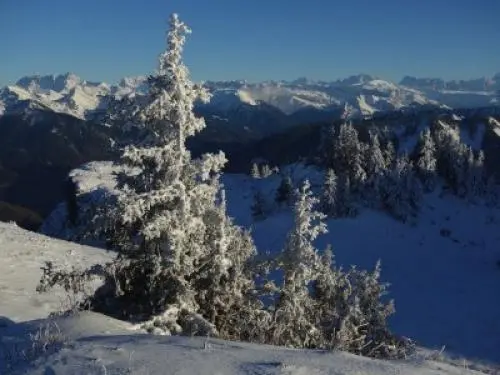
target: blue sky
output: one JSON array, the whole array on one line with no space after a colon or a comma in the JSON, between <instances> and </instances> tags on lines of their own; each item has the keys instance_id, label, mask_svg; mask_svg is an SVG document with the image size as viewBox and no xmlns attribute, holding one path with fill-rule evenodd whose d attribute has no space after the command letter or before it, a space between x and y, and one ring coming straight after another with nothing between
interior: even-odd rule
<instances>
[{"instance_id":1,"label":"blue sky","mask_svg":"<svg viewBox=\"0 0 500 375\"><path fill-rule=\"evenodd\" d=\"M304 76L314 79L332 80L363 72L398 81L403 75L441 77L447 79L463 79L492 75L500 70L500 0L358 0L354 1L318 0L61 0L0 0L0 85L14 82L22 75L73 72L88 80L115 82L123 76L146 74L156 69L156 58L163 48L168 16L174 10L193 30L186 47L185 60L195 80L245 79L252 81L271 79L293 79Z\"/></svg>"}]
</instances>

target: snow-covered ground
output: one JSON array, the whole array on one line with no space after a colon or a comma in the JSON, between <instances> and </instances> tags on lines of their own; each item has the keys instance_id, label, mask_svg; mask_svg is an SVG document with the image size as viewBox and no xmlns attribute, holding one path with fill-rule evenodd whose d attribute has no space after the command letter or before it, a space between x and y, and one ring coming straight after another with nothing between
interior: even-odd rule
<instances>
[{"instance_id":1,"label":"snow-covered ground","mask_svg":"<svg viewBox=\"0 0 500 375\"><path fill-rule=\"evenodd\" d=\"M289 349L244 343L224 341L206 337L170 337L146 335L131 325L96 313L84 312L74 316L43 319L48 313L59 309L63 294L56 292L37 295L34 290L41 274L39 267L48 259L58 263L77 264L82 266L105 262L110 257L105 251L50 238L24 230L12 224L0 224L0 252L2 259L0 266L0 374L60 375L65 374L154 374L225 375L252 374L315 375L330 374L361 375L365 374L378 375L403 374L426 375L443 374L456 375L477 373L468 369L478 366L470 362L453 362L428 351L421 350L418 354L404 361L381 361L355 356L347 353Z\"/></svg>"},{"instance_id":2,"label":"snow-covered ground","mask_svg":"<svg viewBox=\"0 0 500 375\"><path fill-rule=\"evenodd\" d=\"M365 210L357 218L328 220L329 233L319 239L318 246L323 249L329 242L333 247L337 262L346 268L352 265L371 269L379 258L382 262L382 278L391 283L389 298L395 298L397 312L391 319L390 324L395 331L402 335L410 337L422 345L435 349L445 346L449 355L500 363L500 301L497 294L500 289L500 210L468 203L453 196L435 193L426 196L417 226L401 223L381 212ZM272 208L273 212L264 220L254 221L251 214L254 191L259 188L271 206L281 177L275 175L258 181L246 175L224 174L223 179L228 201L228 211L238 224L250 228L259 251L279 252L293 220L290 210ZM109 163L94 163L74 172L73 175L83 193L87 193L89 198L96 187L112 191L114 184L112 177L114 167ZM288 166L283 172L291 174L296 187L307 177L318 191L323 179L321 170L300 165ZM44 228L53 235L61 235L60 221L56 218L65 216L64 205L60 205Z\"/></svg>"},{"instance_id":3,"label":"snow-covered ground","mask_svg":"<svg viewBox=\"0 0 500 375\"><path fill-rule=\"evenodd\" d=\"M382 262L382 279L391 283L389 298L395 298L397 312L390 320L391 327L398 333L412 338L424 347L415 358L402 362L375 361L346 354L283 349L200 338L169 338L144 335L127 325L96 314L87 314L82 317L66 318L57 323L56 335L66 342L63 348L50 356L38 359L27 373L32 374L315 374L469 374L464 367L500 370L500 303L498 296L500 285L500 210L467 203L452 196L435 193L427 196L417 226L400 223L380 212L364 210L358 218L328 221L329 233L318 240L320 249L331 243L338 263L345 267L355 264L363 268L372 268L379 258ZM63 295L59 293L38 295L34 291L41 274L39 268L45 260L54 260L59 263L88 265L106 261L111 256L105 251L53 239L25 231L13 225L0 224L0 315L8 319L0 323L0 340L5 344L26 330L35 329L37 322L25 322L31 319L41 318L60 307ZM261 189L271 205L280 179L277 175L258 181L245 175L225 175L223 179L227 197L229 214L241 225L250 228L259 251L279 252L293 220L290 209L276 209L264 220L254 221L250 213L254 190ZM113 190L113 165L94 163L72 173L82 192L92 192L95 188ZM295 184L307 177L317 190L322 179L321 170L294 164L285 171L291 173ZM445 363L423 360L430 350L439 351L444 347Z\"/></svg>"},{"instance_id":4,"label":"snow-covered ground","mask_svg":"<svg viewBox=\"0 0 500 375\"><path fill-rule=\"evenodd\" d=\"M86 247L73 243L55 239L27 231L14 224L0 222L0 317L6 317L11 320L18 322L45 317L52 312L60 310L67 302L65 294L62 290L46 295L40 295L35 290L41 276L41 269L45 261L54 261L60 264L87 267L97 263L103 263L111 260L111 254L101 249Z\"/></svg>"},{"instance_id":5,"label":"snow-covered ground","mask_svg":"<svg viewBox=\"0 0 500 375\"><path fill-rule=\"evenodd\" d=\"M441 197L437 193L426 196L418 224L413 226L396 221L384 213L365 210L355 219L337 219L328 221L329 233L318 240L319 249L331 243L338 263L346 268L352 265L371 269L379 258L382 263L382 279L391 283L389 298L395 298L396 312L390 322L393 329L400 334L414 339L420 344L434 348L446 347L446 351L450 354L500 363L500 265L500 210L467 203L450 195ZM243 175L230 175L225 178L229 212L241 225L250 226L258 249L264 251L276 252L280 250L286 235L294 222L290 210L282 210L261 221L253 222L251 217L252 191L255 187L255 180ZM272 201L274 197L273 189L280 183L278 177L256 182ZM306 174L318 183L318 172L297 170L296 183Z\"/></svg>"}]
</instances>

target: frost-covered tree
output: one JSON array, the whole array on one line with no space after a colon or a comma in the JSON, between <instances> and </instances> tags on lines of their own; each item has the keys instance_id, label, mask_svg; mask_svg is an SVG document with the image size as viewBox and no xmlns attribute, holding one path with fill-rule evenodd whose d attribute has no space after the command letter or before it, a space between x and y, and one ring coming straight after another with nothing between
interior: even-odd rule
<instances>
[{"instance_id":1,"label":"frost-covered tree","mask_svg":"<svg viewBox=\"0 0 500 375\"><path fill-rule=\"evenodd\" d=\"M272 175L274 173L268 164L263 164L261 167L261 169L260 174L261 178L266 178Z\"/></svg>"},{"instance_id":2,"label":"frost-covered tree","mask_svg":"<svg viewBox=\"0 0 500 375\"><path fill-rule=\"evenodd\" d=\"M257 179L261 178L261 174L258 166L257 163L253 163L252 165L251 172L250 171L252 178Z\"/></svg>"},{"instance_id":3,"label":"frost-covered tree","mask_svg":"<svg viewBox=\"0 0 500 375\"><path fill-rule=\"evenodd\" d=\"M385 148L383 152L385 163L385 168L389 170L393 168L395 160L396 160L396 151L394 145L392 141L388 140L388 141Z\"/></svg>"},{"instance_id":4,"label":"frost-covered tree","mask_svg":"<svg viewBox=\"0 0 500 375\"><path fill-rule=\"evenodd\" d=\"M346 350L358 354L386 358L399 358L411 352L411 343L397 338L388 330L387 319L394 311L393 301L385 303L382 298L387 292L387 284L380 282L380 264L378 263L374 271L369 272L352 268L346 272L335 266L330 246L321 254L314 245L314 241L327 230L323 221L325 216L315 209L318 200L312 196L307 180L299 192L294 212L295 218L294 224L287 237L283 251L279 259L280 267L283 272L283 281L278 290L278 296L272 310L273 314L270 326L271 343L288 346Z\"/></svg>"},{"instance_id":5,"label":"frost-covered tree","mask_svg":"<svg viewBox=\"0 0 500 375\"><path fill-rule=\"evenodd\" d=\"M352 124L343 124L340 128L338 136L334 143L334 167L338 175L346 174L349 178L351 185L353 191L359 191L366 179L366 173L363 167L363 148L357 131Z\"/></svg>"},{"instance_id":6,"label":"frost-covered tree","mask_svg":"<svg viewBox=\"0 0 500 375\"><path fill-rule=\"evenodd\" d=\"M98 218L110 237L110 242L118 254L118 259L109 267L106 283L93 302L96 308L121 317L142 320L150 319L147 327L173 333L185 332L221 334L230 325L234 325L238 312L248 301L244 298L252 288L253 279L245 265L256 251L248 234L236 227L225 215L225 201L219 181L219 174L225 162L224 154L205 154L194 160L186 148L186 139L202 130L205 125L204 120L195 116L193 109L195 101L209 99L208 93L201 87L192 83L189 78L188 70L182 61L183 45L190 30L175 14L171 16L166 51L160 55L158 71L148 78L148 90L132 119L145 135L142 142L125 148L120 162L134 172L121 175L119 179L119 193L113 209Z\"/></svg>"},{"instance_id":7,"label":"frost-covered tree","mask_svg":"<svg viewBox=\"0 0 500 375\"><path fill-rule=\"evenodd\" d=\"M323 221L325 215L315 210L314 206L320 201L312 195L309 182L306 180L297 195L298 197L294 210L295 221L292 229L288 234L280 261L283 272L283 283L274 313L274 323L273 338L274 344L297 347L313 347L320 334L312 317L313 306L311 302L308 286L315 278L320 258L312 242L320 235L326 232L326 226Z\"/></svg>"},{"instance_id":8,"label":"frost-covered tree","mask_svg":"<svg viewBox=\"0 0 500 375\"><path fill-rule=\"evenodd\" d=\"M276 192L276 195L275 200L278 204L282 205L283 204L289 204L292 202L293 194L294 186L293 188L293 183L291 177L287 175L288 176L282 176L280 184Z\"/></svg>"},{"instance_id":9,"label":"frost-covered tree","mask_svg":"<svg viewBox=\"0 0 500 375\"><path fill-rule=\"evenodd\" d=\"M434 126L434 138L437 149L437 167L440 175L455 193L461 196L465 195L467 191L467 174L469 159L470 158L468 147L461 142L459 130L439 120Z\"/></svg>"},{"instance_id":10,"label":"frost-covered tree","mask_svg":"<svg viewBox=\"0 0 500 375\"><path fill-rule=\"evenodd\" d=\"M381 198L380 193L381 186L385 175L385 170L386 164L383 153L381 149L379 140L377 134L371 136L371 141L369 146L366 151L365 158L365 168L367 176L365 186L365 190L364 194L370 206L378 205Z\"/></svg>"},{"instance_id":11,"label":"frost-covered tree","mask_svg":"<svg viewBox=\"0 0 500 375\"><path fill-rule=\"evenodd\" d=\"M437 161L436 156L436 147L429 128L427 129L420 134L419 142L417 148L417 160L416 162L417 172L422 181L426 191L431 191L435 188L436 180Z\"/></svg>"},{"instance_id":12,"label":"frost-covered tree","mask_svg":"<svg viewBox=\"0 0 500 375\"><path fill-rule=\"evenodd\" d=\"M325 175L322 192L321 198L321 202L322 210L326 215L331 216L336 216L338 209L338 204L337 177L333 169L328 169Z\"/></svg>"},{"instance_id":13,"label":"frost-covered tree","mask_svg":"<svg viewBox=\"0 0 500 375\"><path fill-rule=\"evenodd\" d=\"M397 159L394 167L389 174L383 190L383 203L387 210L396 218L405 222L417 216L419 211L423 192L421 184L414 171L412 165L409 161L407 155L403 155Z\"/></svg>"}]
</instances>

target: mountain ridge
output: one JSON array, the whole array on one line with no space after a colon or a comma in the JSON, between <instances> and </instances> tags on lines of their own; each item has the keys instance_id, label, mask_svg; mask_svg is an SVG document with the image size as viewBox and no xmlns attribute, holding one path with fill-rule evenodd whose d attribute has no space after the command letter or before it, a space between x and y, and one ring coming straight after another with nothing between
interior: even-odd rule
<instances>
[{"instance_id":1,"label":"mountain ridge","mask_svg":"<svg viewBox=\"0 0 500 375\"><path fill-rule=\"evenodd\" d=\"M423 106L432 106L442 108L457 108L499 105L500 72L490 78L483 78L464 81L447 81L431 78L417 78L406 75L398 84L367 74L361 74L334 81L317 81L301 78L291 81L267 81L251 83L244 80L222 81L206 81L205 85L212 95L211 104L199 106L222 115L230 111L260 112L262 104L274 107L288 116L292 115L305 109L321 112L333 112L348 106L351 110L351 116L364 117L373 115L377 113ZM66 73L59 75L35 75L22 77L15 84L0 88L0 115L18 110L17 104L22 101L32 102L57 112L70 114L81 119L89 119L97 112L107 108L110 99L119 99L143 94L147 89L146 76L124 77L116 84L87 81L72 73Z\"/></svg>"}]
</instances>

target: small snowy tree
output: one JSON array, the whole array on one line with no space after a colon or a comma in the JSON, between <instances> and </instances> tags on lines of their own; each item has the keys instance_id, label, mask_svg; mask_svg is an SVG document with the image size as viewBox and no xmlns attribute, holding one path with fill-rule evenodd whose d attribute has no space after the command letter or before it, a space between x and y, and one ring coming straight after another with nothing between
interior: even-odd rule
<instances>
[{"instance_id":1,"label":"small snowy tree","mask_svg":"<svg viewBox=\"0 0 500 375\"><path fill-rule=\"evenodd\" d=\"M275 200L278 204L282 205L283 204L287 204L287 205L291 203L293 196L293 183L291 177L287 175L288 176L282 176L280 184L277 190Z\"/></svg>"},{"instance_id":2,"label":"small snowy tree","mask_svg":"<svg viewBox=\"0 0 500 375\"><path fill-rule=\"evenodd\" d=\"M278 297L275 303L270 329L271 343L286 346L344 350L362 355L385 358L401 358L411 350L410 343L391 334L387 326L387 319L394 311L393 302L385 303L381 298L386 294L387 284L380 283L380 263L372 273L354 268L346 272L334 265L331 247L327 247L322 256L314 245L314 241L322 234L326 233L327 229L323 221L325 216L313 208L319 202L312 194L307 180L299 193L294 212L295 218L294 224L286 239L284 249L278 262L283 273L283 282L278 291Z\"/></svg>"},{"instance_id":3,"label":"small snowy tree","mask_svg":"<svg viewBox=\"0 0 500 375\"><path fill-rule=\"evenodd\" d=\"M261 169L260 174L261 178L266 178L272 175L274 173L268 164L263 164L261 167Z\"/></svg>"},{"instance_id":4,"label":"small snowy tree","mask_svg":"<svg viewBox=\"0 0 500 375\"><path fill-rule=\"evenodd\" d=\"M376 134L371 137L370 144L366 151L365 160L365 169L367 175L364 194L370 206L375 206L379 204L381 198L380 193L381 186L385 173L385 167L386 163L381 149L379 140Z\"/></svg>"},{"instance_id":5,"label":"small snowy tree","mask_svg":"<svg viewBox=\"0 0 500 375\"><path fill-rule=\"evenodd\" d=\"M383 194L383 201L386 208L393 216L404 222L417 217L419 211L422 197L422 185L414 172L413 167L405 154L397 159L394 167L384 185Z\"/></svg>"},{"instance_id":6,"label":"small snowy tree","mask_svg":"<svg viewBox=\"0 0 500 375\"><path fill-rule=\"evenodd\" d=\"M385 163L385 168L388 170L392 169L394 165L394 163L396 159L396 151L393 142L390 140L388 140L387 144L383 152Z\"/></svg>"},{"instance_id":7,"label":"small snowy tree","mask_svg":"<svg viewBox=\"0 0 500 375\"><path fill-rule=\"evenodd\" d=\"M435 186L436 180L437 161L436 156L436 147L429 128L420 134L419 143L417 147L417 163L416 161L417 172L423 183L425 190L429 192L433 190Z\"/></svg>"},{"instance_id":8,"label":"small snowy tree","mask_svg":"<svg viewBox=\"0 0 500 375\"><path fill-rule=\"evenodd\" d=\"M337 191L337 177L333 169L328 169L325 175L321 199L321 203L322 209L325 214L329 216L337 216L337 206L338 202Z\"/></svg>"},{"instance_id":9,"label":"small snowy tree","mask_svg":"<svg viewBox=\"0 0 500 375\"><path fill-rule=\"evenodd\" d=\"M315 322L311 319L312 315L312 305L309 293L308 286L315 278L320 259L313 242L319 235L326 232L326 226L323 222L325 215L315 210L314 206L320 201L313 196L310 187L309 181L306 180L298 193L298 198L294 208L295 218L294 225L287 238L281 259L281 265L284 275L283 283L274 313L275 328L272 335L274 344L297 347L314 347L320 333L315 326Z\"/></svg>"},{"instance_id":10,"label":"small snowy tree","mask_svg":"<svg viewBox=\"0 0 500 375\"><path fill-rule=\"evenodd\" d=\"M363 148L357 131L352 124L343 124L340 128L338 136L334 144L334 167L338 175L346 174L349 178L353 192L358 192L361 188L366 179L366 173L363 167Z\"/></svg>"},{"instance_id":11,"label":"small snowy tree","mask_svg":"<svg viewBox=\"0 0 500 375\"><path fill-rule=\"evenodd\" d=\"M251 175L254 179L258 179L261 178L261 174L258 166L257 163L253 163L252 166L251 171Z\"/></svg>"}]
</instances>

